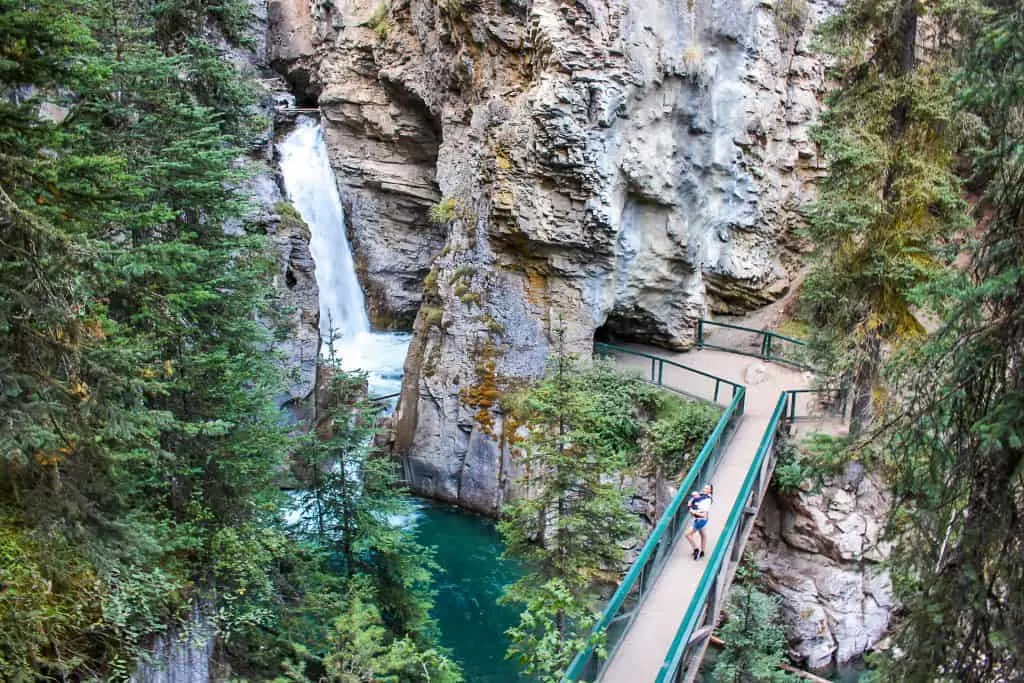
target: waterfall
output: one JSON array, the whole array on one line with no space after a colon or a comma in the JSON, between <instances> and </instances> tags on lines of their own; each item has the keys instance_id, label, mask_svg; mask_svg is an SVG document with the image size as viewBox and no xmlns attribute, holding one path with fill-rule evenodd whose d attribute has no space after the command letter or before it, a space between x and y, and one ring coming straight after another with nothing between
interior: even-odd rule
<instances>
[{"instance_id":1,"label":"waterfall","mask_svg":"<svg viewBox=\"0 0 1024 683\"><path fill-rule=\"evenodd\" d=\"M319 289L320 323L321 338L329 341L332 331L336 338L351 339L369 332L369 324L365 309L364 298L356 277L353 259L345 232L344 213L319 122L304 116L298 118L295 129L279 144L280 166L287 195L311 229L310 249L316 266L316 277Z\"/></svg>"},{"instance_id":2,"label":"waterfall","mask_svg":"<svg viewBox=\"0 0 1024 683\"><path fill-rule=\"evenodd\" d=\"M362 291L357 278L350 246L345 233L344 212L319 122L311 117L299 116L294 129L277 145L281 171L287 196L311 230L310 248L315 265L319 296L321 338L330 344L332 328L334 336L333 349L346 370L367 371L370 394L376 396L395 393L400 390L403 365L410 338L408 334L382 333L371 332Z\"/></svg>"}]
</instances>

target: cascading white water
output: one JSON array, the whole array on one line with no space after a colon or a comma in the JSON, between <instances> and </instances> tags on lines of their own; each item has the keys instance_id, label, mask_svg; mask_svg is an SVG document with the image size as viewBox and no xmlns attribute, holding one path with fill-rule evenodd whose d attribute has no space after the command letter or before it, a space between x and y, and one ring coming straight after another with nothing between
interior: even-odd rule
<instances>
[{"instance_id":1,"label":"cascading white water","mask_svg":"<svg viewBox=\"0 0 1024 683\"><path fill-rule=\"evenodd\" d=\"M315 264L320 306L320 331L323 339L328 340L331 334L347 339L370 331L363 295L356 277L353 260L345 232L343 209L319 123L308 117L299 117L294 130L279 144L280 166L287 195L311 229L310 247Z\"/></svg>"},{"instance_id":2,"label":"cascading white water","mask_svg":"<svg viewBox=\"0 0 1024 683\"><path fill-rule=\"evenodd\" d=\"M356 276L353 259L345 232L344 212L319 122L303 115L297 119L295 127L278 145L281 171L287 195L311 230L310 246L316 269L316 278L319 290L321 337L327 342L334 335L333 348L345 369L367 371L370 395L377 396L400 391L403 366L410 338L407 334L374 333L370 331L363 293Z\"/></svg>"},{"instance_id":3,"label":"cascading white water","mask_svg":"<svg viewBox=\"0 0 1024 683\"><path fill-rule=\"evenodd\" d=\"M310 118L299 118L295 129L278 146L286 192L313 233L311 244L320 294L322 336L328 339L328 315L341 337L332 345L346 369L362 369L368 373L370 395L379 396L399 391L410 334L371 333L345 233L343 211L319 124ZM443 644L457 653L464 664L468 680L519 680L515 665L503 659L507 643L503 635L515 623L516 611L497 606L496 600L506 585L522 576L518 565L502 558L503 547L493 527L480 518L459 513L447 507L416 503L411 514L390 516L387 521L394 527L415 529L420 543L440 546L439 560L450 578L439 582L439 615ZM311 517L300 492L292 492L292 504L285 512L287 521L294 529L310 531ZM486 648L479 645L482 632Z\"/></svg>"}]
</instances>

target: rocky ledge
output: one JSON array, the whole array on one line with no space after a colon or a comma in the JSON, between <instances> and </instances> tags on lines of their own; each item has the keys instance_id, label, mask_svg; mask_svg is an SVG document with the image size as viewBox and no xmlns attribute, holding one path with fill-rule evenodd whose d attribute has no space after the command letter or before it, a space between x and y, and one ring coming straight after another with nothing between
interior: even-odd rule
<instances>
[{"instance_id":1,"label":"rocky ledge","mask_svg":"<svg viewBox=\"0 0 1024 683\"><path fill-rule=\"evenodd\" d=\"M875 476L865 473L858 463L850 463L845 474L824 485L783 495L773 491L762 506L758 522L748 548L766 586L783 598L783 615L791 646L791 657L813 671L843 664L876 647L885 636L894 608L892 583L881 563L888 555L888 546L880 537L892 500Z\"/></svg>"}]
</instances>

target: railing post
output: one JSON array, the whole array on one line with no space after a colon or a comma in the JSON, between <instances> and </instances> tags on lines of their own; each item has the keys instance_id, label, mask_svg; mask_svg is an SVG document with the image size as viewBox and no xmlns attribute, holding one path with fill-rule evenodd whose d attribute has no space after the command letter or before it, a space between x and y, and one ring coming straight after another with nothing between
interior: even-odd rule
<instances>
[{"instance_id":1,"label":"railing post","mask_svg":"<svg viewBox=\"0 0 1024 683\"><path fill-rule=\"evenodd\" d=\"M654 382L656 374L655 373L656 362L657 358L653 357L651 359L651 369L650 376L651 382Z\"/></svg>"},{"instance_id":2,"label":"railing post","mask_svg":"<svg viewBox=\"0 0 1024 683\"><path fill-rule=\"evenodd\" d=\"M657 383L660 387L663 383L663 376L664 362L663 360L659 360L658 368L658 372Z\"/></svg>"},{"instance_id":3,"label":"railing post","mask_svg":"<svg viewBox=\"0 0 1024 683\"><path fill-rule=\"evenodd\" d=\"M703 322L703 318L698 318L697 333L697 345L698 349L703 348L704 339Z\"/></svg>"},{"instance_id":4,"label":"railing post","mask_svg":"<svg viewBox=\"0 0 1024 683\"><path fill-rule=\"evenodd\" d=\"M764 353L764 359L771 359L772 333L765 330L764 332L765 336Z\"/></svg>"}]
</instances>

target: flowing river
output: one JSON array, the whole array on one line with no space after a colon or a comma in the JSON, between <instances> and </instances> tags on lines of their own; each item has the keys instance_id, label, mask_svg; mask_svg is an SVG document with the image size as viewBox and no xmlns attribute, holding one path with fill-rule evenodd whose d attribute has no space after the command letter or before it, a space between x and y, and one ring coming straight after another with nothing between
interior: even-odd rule
<instances>
[{"instance_id":1,"label":"flowing river","mask_svg":"<svg viewBox=\"0 0 1024 683\"><path fill-rule=\"evenodd\" d=\"M319 293L321 338L327 340L334 336L333 349L345 369L367 372L370 396L388 395L399 391L410 334L372 332L344 228L344 212L318 120L299 116L294 129L277 146L286 193L309 227ZM516 680L517 666L503 658L508 644L505 632L517 619L517 609L496 604L505 586L521 576L518 566L502 559L503 545L492 522L453 507L422 501L409 524L414 524L419 542L436 548L436 560L441 569L436 579L437 594L433 615L438 621L442 645L449 649L463 666L465 680L482 683Z\"/></svg>"}]
</instances>

